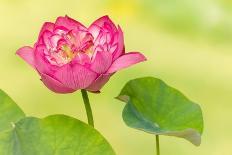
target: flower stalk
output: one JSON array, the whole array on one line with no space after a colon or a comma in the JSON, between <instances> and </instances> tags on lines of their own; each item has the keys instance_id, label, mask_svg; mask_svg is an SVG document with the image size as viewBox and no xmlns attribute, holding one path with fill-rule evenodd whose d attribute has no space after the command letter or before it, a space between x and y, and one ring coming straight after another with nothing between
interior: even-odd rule
<instances>
[{"instance_id":1,"label":"flower stalk","mask_svg":"<svg viewBox=\"0 0 232 155\"><path fill-rule=\"evenodd\" d=\"M88 120L88 124L92 126L93 127L94 127L94 123L92 111L88 96L87 91L83 89L82 88L81 92L85 107Z\"/></svg>"},{"instance_id":2,"label":"flower stalk","mask_svg":"<svg viewBox=\"0 0 232 155\"><path fill-rule=\"evenodd\" d=\"M160 155L160 150L159 139L159 135L156 135L156 155Z\"/></svg>"}]
</instances>

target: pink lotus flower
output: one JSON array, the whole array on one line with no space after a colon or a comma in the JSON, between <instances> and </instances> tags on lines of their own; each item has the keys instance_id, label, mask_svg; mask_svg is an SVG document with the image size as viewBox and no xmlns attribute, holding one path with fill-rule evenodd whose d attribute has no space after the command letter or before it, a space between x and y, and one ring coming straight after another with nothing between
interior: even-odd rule
<instances>
[{"instance_id":1,"label":"pink lotus flower","mask_svg":"<svg viewBox=\"0 0 232 155\"><path fill-rule=\"evenodd\" d=\"M80 89L85 89L94 92L98 92L114 73L121 69L128 67L132 65L147 60L140 52L135 52L125 53L123 33L120 27L116 27L108 16L103 16L94 22L87 28L82 24L67 16L64 17L58 17L55 23L48 22L44 23L39 35L38 40L34 45L34 47L24 46L17 51L17 54L35 69L37 70L41 77L42 82L51 90L57 93L70 93Z\"/></svg>"}]
</instances>

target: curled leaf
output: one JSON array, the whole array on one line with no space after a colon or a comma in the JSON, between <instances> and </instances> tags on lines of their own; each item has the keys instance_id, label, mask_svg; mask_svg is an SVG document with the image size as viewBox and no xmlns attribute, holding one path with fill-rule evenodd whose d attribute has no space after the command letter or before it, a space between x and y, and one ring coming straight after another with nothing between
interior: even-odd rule
<instances>
[{"instance_id":1,"label":"curled leaf","mask_svg":"<svg viewBox=\"0 0 232 155\"><path fill-rule=\"evenodd\" d=\"M202 112L200 106L186 98L182 93L166 84L161 80L151 77L146 77L144 78L140 78L129 81L123 88L117 98L122 101L127 103L123 111L123 119L126 124L130 127L144 131L152 134L159 135L163 135L174 136L184 138L189 141L194 145L199 146L201 142L201 136L203 129L203 121Z\"/></svg>"}]
</instances>

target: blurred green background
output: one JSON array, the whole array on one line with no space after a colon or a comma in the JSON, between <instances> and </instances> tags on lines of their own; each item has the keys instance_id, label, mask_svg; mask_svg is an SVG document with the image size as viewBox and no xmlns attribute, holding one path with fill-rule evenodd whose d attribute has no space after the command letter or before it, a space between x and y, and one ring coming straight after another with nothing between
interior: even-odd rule
<instances>
[{"instance_id":1,"label":"blurred green background","mask_svg":"<svg viewBox=\"0 0 232 155\"><path fill-rule=\"evenodd\" d=\"M126 127L120 115L125 104L114 99L127 81L133 78L145 76L153 76L161 78L172 86L177 88L194 101L200 104L203 110L205 126L201 146L197 148L183 139L161 136L161 154L166 155L232 155L232 149L232 55L232 1L228 0L117 0L103 0L99 1L85 0L65 0L61 1L51 0L0 0L0 88L7 92L29 116L44 117L51 114L60 113L70 115L86 122L85 110L81 98L80 92L67 95L61 95L50 92L41 82L36 72L27 64L15 55L15 50L24 45L33 45L43 22L55 20L57 16L68 15L87 25L97 18L103 15L108 15L123 28L125 37L126 51L141 51L147 56L148 61L119 72L114 75L99 95L90 94L96 127L112 145L118 155L154 155L155 136Z\"/></svg>"}]
</instances>

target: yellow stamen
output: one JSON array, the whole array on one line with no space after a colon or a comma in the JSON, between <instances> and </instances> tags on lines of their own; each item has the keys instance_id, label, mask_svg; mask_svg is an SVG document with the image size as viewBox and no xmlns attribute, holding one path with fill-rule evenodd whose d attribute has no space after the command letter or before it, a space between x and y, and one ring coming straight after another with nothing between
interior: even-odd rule
<instances>
[{"instance_id":1,"label":"yellow stamen","mask_svg":"<svg viewBox=\"0 0 232 155\"><path fill-rule=\"evenodd\" d=\"M73 52L69 46L65 45L62 47L62 51L64 52L64 57L69 58L67 59L72 60L75 56L76 55L75 52Z\"/></svg>"},{"instance_id":2,"label":"yellow stamen","mask_svg":"<svg viewBox=\"0 0 232 155\"><path fill-rule=\"evenodd\" d=\"M93 48L91 45L85 52L90 58L93 54L94 53Z\"/></svg>"}]
</instances>

